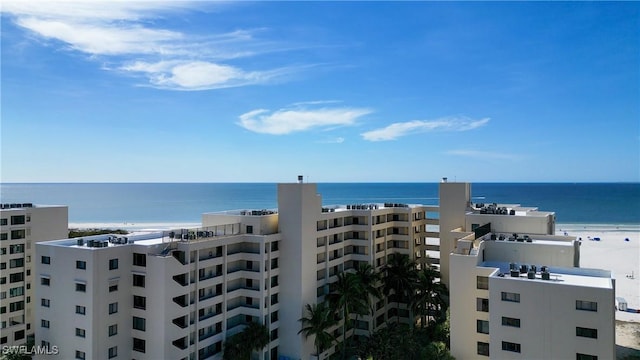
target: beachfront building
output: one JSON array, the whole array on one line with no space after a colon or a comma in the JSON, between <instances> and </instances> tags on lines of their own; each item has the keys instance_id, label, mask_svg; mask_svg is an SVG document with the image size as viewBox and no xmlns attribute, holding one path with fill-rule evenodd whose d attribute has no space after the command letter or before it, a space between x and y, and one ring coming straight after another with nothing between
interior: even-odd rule
<instances>
[{"instance_id":1,"label":"beachfront building","mask_svg":"<svg viewBox=\"0 0 640 360\"><path fill-rule=\"evenodd\" d=\"M380 269L393 254L407 254L421 265L438 261L425 255L438 250L427 239L437 239L437 207L391 203L381 204L354 204L324 207L316 185L301 182L278 185L278 210L247 210L202 214L202 228L132 236L105 235L40 243L36 246L37 275L36 310L36 345L57 346L59 353L51 358L221 359L225 340L243 330L248 323L255 322L265 325L270 335L270 343L253 354L260 359L315 359L313 340L299 333L305 305L321 303L339 273L357 268L363 262ZM348 337L383 325L386 321L398 319L408 322L408 313L391 313L385 300L380 300L374 316L361 317L355 329L349 329ZM333 347L320 354L323 359L337 350ZM331 329L337 336L341 325Z\"/></svg>"},{"instance_id":2,"label":"beachfront building","mask_svg":"<svg viewBox=\"0 0 640 360\"><path fill-rule=\"evenodd\" d=\"M441 198L441 244L452 249L446 261L450 295L450 324L451 354L458 359L479 358L506 359L604 359L615 358L615 333L614 310L615 281L609 271L579 268L579 241L574 237L554 236L555 218L553 213L538 211L534 208L523 208L516 205L470 204L470 185L459 183L442 183L440 189L442 195L461 190L464 195L456 198L457 204L448 203L451 199ZM449 233L443 234L443 222Z\"/></svg>"},{"instance_id":3,"label":"beachfront building","mask_svg":"<svg viewBox=\"0 0 640 360\"><path fill-rule=\"evenodd\" d=\"M14 346L26 344L28 338L34 336L33 317L35 300L34 293L34 281L33 250L35 246L35 242L53 239L62 239L68 237L68 208L64 206L48 206L34 205L30 203L0 204L0 337L0 346Z\"/></svg>"}]
</instances>

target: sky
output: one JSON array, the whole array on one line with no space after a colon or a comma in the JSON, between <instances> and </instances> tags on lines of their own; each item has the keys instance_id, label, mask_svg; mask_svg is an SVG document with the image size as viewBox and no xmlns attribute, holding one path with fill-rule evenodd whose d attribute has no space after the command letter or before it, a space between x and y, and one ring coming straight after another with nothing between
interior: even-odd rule
<instances>
[{"instance_id":1,"label":"sky","mask_svg":"<svg viewBox=\"0 0 640 360\"><path fill-rule=\"evenodd\" d=\"M1 182L270 182L295 181L298 174L313 182L437 182L441 178L475 182L640 182L640 2L215 2L201 1L143 2L119 1L101 2L3 1L1 11Z\"/></svg>"}]
</instances>

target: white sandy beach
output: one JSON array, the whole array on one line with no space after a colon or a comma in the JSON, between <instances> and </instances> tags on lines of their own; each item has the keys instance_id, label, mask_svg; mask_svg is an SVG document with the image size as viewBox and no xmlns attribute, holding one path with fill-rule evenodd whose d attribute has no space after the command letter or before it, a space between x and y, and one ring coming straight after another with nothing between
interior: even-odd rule
<instances>
[{"instance_id":1,"label":"white sandy beach","mask_svg":"<svg viewBox=\"0 0 640 360\"><path fill-rule=\"evenodd\" d=\"M582 239L580 255L580 266L584 268L594 268L611 270L616 280L616 297L623 297L627 302L629 308L640 309L640 226L582 225L558 224L556 228L558 236L566 233L571 236L575 236ZM619 320L640 322L640 313L633 313L618 311L615 316ZM600 237L600 241L592 240Z\"/></svg>"},{"instance_id":2,"label":"white sandy beach","mask_svg":"<svg viewBox=\"0 0 640 360\"><path fill-rule=\"evenodd\" d=\"M616 297L621 297L626 300L630 309L640 309L640 225L624 226L600 225L581 225L557 224L556 229L556 235L564 235L565 231L568 235L582 238L580 257L580 266L584 268L595 268L611 270L616 280ZM616 334L617 358L621 359L627 356L640 354L640 313L616 311ZM600 241L592 240L597 237ZM628 237L629 241L625 241Z\"/></svg>"}]
</instances>

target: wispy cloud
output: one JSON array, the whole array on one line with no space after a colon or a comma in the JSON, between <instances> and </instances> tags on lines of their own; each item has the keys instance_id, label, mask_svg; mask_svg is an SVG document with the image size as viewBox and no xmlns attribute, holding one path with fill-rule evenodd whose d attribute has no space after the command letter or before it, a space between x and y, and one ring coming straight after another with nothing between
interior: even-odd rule
<instances>
[{"instance_id":1,"label":"wispy cloud","mask_svg":"<svg viewBox=\"0 0 640 360\"><path fill-rule=\"evenodd\" d=\"M482 159L492 159L513 160L517 160L523 157L517 154L509 153L492 152L488 151L476 150L460 149L455 150L450 150L445 153L451 155L466 157Z\"/></svg>"},{"instance_id":2,"label":"wispy cloud","mask_svg":"<svg viewBox=\"0 0 640 360\"><path fill-rule=\"evenodd\" d=\"M257 109L240 115L238 125L248 130L258 133L277 135L289 134L289 133L305 131L318 128L324 129L351 125L355 124L357 119L372 112L372 110L365 108L337 107L329 108L330 107L316 108L299 104L289 108L284 108L273 112L265 109Z\"/></svg>"},{"instance_id":3,"label":"wispy cloud","mask_svg":"<svg viewBox=\"0 0 640 360\"><path fill-rule=\"evenodd\" d=\"M65 2L45 1L8 1L3 3L2 13L9 15L17 25L34 33L46 40L53 40L52 44L59 45L68 50L84 53L91 59L97 58L108 64L102 68L143 77L149 86L173 90L201 90L266 83L302 69L301 65L297 67L284 66L264 69L248 69L233 63L234 59L253 56L286 48L267 41L257 40L255 35L264 29L242 29L223 33L203 35L183 32L178 30L158 27L155 20L180 11L191 11L202 3L186 1L160 2L150 1L133 2L125 1L69 1Z\"/></svg>"},{"instance_id":4,"label":"wispy cloud","mask_svg":"<svg viewBox=\"0 0 640 360\"><path fill-rule=\"evenodd\" d=\"M475 129L484 126L489 122L489 118L474 120L467 117L447 117L434 120L416 120L405 122L399 122L391 124L383 128L373 130L360 134L364 139L370 141L386 141L395 140L401 137L417 133L421 133L435 131L466 131Z\"/></svg>"},{"instance_id":5,"label":"wispy cloud","mask_svg":"<svg viewBox=\"0 0 640 360\"><path fill-rule=\"evenodd\" d=\"M333 138L317 141L317 143L328 144L339 144L344 143L345 139L346 138L340 137L335 137L337 138Z\"/></svg>"}]
</instances>

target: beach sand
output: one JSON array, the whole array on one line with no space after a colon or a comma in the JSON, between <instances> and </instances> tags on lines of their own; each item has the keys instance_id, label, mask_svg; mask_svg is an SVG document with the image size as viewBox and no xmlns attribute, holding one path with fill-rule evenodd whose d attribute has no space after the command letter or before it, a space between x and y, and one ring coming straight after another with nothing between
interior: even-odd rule
<instances>
[{"instance_id":1,"label":"beach sand","mask_svg":"<svg viewBox=\"0 0 640 360\"><path fill-rule=\"evenodd\" d=\"M616 280L616 297L621 297L625 299L629 309L640 310L640 226L583 225L569 225L557 224L555 234L575 236L582 239L580 254L580 267L585 268L609 269ZM640 313L615 311L616 320L616 338L617 358L622 359L628 356L640 356ZM592 240L600 237L599 241Z\"/></svg>"}]
</instances>

